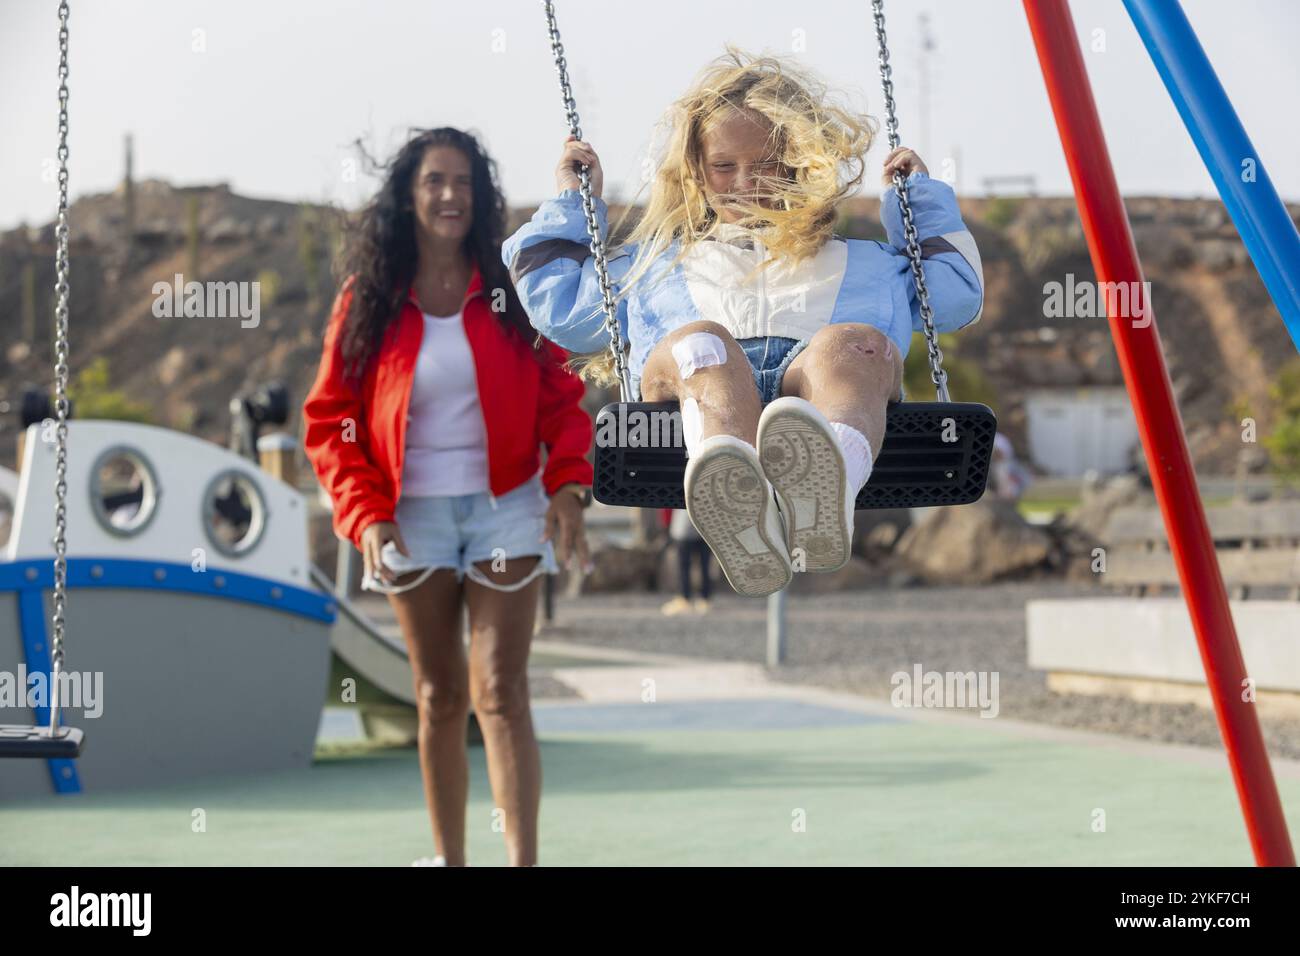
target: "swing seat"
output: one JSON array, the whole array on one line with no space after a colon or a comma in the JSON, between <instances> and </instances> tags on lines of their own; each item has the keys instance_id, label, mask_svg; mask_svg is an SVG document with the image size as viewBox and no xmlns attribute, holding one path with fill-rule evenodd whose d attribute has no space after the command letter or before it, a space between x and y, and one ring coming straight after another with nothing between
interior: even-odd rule
<instances>
[{"instance_id":1,"label":"swing seat","mask_svg":"<svg viewBox=\"0 0 1300 956\"><path fill-rule=\"evenodd\" d=\"M998 422L991 408L977 403L902 402L888 405L884 444L866 485L858 493L856 509L924 507L967 504L980 499L986 486ZM597 415L593 497L604 504L648 508L684 508L684 474L687 460L681 436L679 405L675 402L608 403Z\"/></svg>"},{"instance_id":2,"label":"swing seat","mask_svg":"<svg viewBox=\"0 0 1300 956\"><path fill-rule=\"evenodd\" d=\"M83 743L83 733L80 729L69 727L60 727L56 736L50 736L48 726L10 725L0 725L0 758L74 758L80 755Z\"/></svg>"}]
</instances>

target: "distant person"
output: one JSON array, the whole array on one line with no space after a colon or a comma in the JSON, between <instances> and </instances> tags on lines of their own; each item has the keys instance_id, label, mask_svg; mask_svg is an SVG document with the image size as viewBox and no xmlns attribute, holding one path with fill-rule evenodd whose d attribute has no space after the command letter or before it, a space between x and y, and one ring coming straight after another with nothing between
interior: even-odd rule
<instances>
[{"instance_id":1,"label":"distant person","mask_svg":"<svg viewBox=\"0 0 1300 956\"><path fill-rule=\"evenodd\" d=\"M669 538L676 552L679 576L679 594L662 606L661 611L666 616L674 616L692 612L702 614L710 611L711 583L711 551L684 509L663 509L667 514L667 527ZM693 599L692 565L698 565L700 573L700 596Z\"/></svg>"},{"instance_id":2,"label":"distant person","mask_svg":"<svg viewBox=\"0 0 1300 956\"><path fill-rule=\"evenodd\" d=\"M334 504L334 529L362 551L366 587L389 593L410 657L419 719L419 755L436 853L414 865L464 865L467 798L467 719L471 702L483 733L494 803L500 810L511 865L535 864L541 780L540 756L531 718L527 667L542 575L573 556L590 565L581 510L590 501L592 423L580 404L585 386L562 365L568 356L533 332L500 258L506 206L496 182L495 165L472 134L445 127L420 133L398 151L348 243L346 281L333 306L318 376L303 407L306 455ZM468 612L470 639L468 660L462 637L462 609Z\"/></svg>"},{"instance_id":3,"label":"distant person","mask_svg":"<svg viewBox=\"0 0 1300 956\"><path fill-rule=\"evenodd\" d=\"M1130 448L1128 454L1128 472L1136 476L1141 487L1149 489L1153 487L1148 464L1143 447L1140 441L1135 441Z\"/></svg>"},{"instance_id":4,"label":"distant person","mask_svg":"<svg viewBox=\"0 0 1300 956\"><path fill-rule=\"evenodd\" d=\"M1033 480L1032 474L1016 457L1013 445L1005 434L999 432L995 435L989 482L990 487L996 497L1003 500L1018 501Z\"/></svg>"}]
</instances>

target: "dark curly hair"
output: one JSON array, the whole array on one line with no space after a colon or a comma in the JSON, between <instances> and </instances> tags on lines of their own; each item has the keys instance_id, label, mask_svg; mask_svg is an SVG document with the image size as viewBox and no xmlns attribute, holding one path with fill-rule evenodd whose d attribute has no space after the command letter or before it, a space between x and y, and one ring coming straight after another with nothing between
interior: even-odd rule
<instances>
[{"instance_id":1,"label":"dark curly hair","mask_svg":"<svg viewBox=\"0 0 1300 956\"><path fill-rule=\"evenodd\" d=\"M447 145L461 151L470 162L472 181L472 223L462 249L479 269L485 294L503 290L504 310L493 309L496 319L535 352L540 341L519 300L500 254L506 226L506 203L498 184L496 165L473 134L451 127L417 131L386 165L383 185L363 211L348 241L341 263L341 272L351 280L353 293L340 341L347 374L360 376L405 302L418 267L417 224L412 203L413 181L428 148Z\"/></svg>"}]
</instances>

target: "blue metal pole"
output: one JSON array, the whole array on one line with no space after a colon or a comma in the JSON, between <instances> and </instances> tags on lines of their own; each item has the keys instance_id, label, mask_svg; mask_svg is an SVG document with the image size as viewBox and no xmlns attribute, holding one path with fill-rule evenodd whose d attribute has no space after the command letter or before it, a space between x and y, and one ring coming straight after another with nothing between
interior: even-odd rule
<instances>
[{"instance_id":1,"label":"blue metal pole","mask_svg":"<svg viewBox=\"0 0 1300 956\"><path fill-rule=\"evenodd\" d=\"M1300 350L1300 235L1244 129L1178 0L1124 0L1125 6L1193 140L1296 347Z\"/></svg>"}]
</instances>

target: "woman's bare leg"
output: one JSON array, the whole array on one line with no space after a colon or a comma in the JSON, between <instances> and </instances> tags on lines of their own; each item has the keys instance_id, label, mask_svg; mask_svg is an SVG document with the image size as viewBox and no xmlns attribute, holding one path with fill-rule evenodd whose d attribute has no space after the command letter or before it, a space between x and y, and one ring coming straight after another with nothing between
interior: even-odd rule
<instances>
[{"instance_id":1,"label":"woman's bare leg","mask_svg":"<svg viewBox=\"0 0 1300 956\"><path fill-rule=\"evenodd\" d=\"M465 821L468 790L467 733L469 702L467 663L463 645L461 609L462 587L454 571L444 569L433 572L420 586L404 593L387 595L397 617L411 661L418 715L418 748L425 795L437 852L444 857L448 866L465 866Z\"/></svg>"},{"instance_id":2,"label":"woman's bare leg","mask_svg":"<svg viewBox=\"0 0 1300 956\"><path fill-rule=\"evenodd\" d=\"M469 672L472 703L483 735L496 812L503 814L504 836L511 866L531 866L537 862L539 809L542 784L540 754L531 717L527 666L542 581L540 576L515 592L500 591L468 578L465 583L471 635ZM513 584L528 576L540 558L531 557L507 560L502 570L492 571L490 561L477 562L476 567L495 584Z\"/></svg>"}]
</instances>

